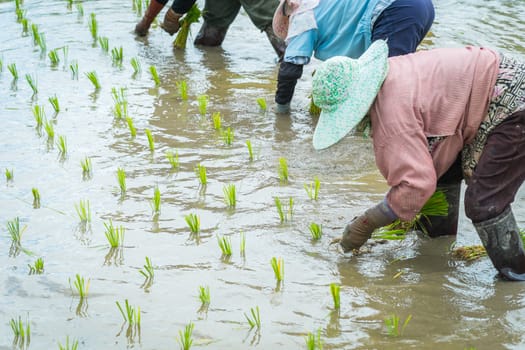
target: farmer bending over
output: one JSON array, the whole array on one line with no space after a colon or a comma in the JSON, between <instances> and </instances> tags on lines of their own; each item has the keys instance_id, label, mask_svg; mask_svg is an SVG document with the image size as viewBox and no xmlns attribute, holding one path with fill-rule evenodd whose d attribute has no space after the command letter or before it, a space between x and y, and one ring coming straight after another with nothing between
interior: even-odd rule
<instances>
[{"instance_id":1,"label":"farmer bending over","mask_svg":"<svg viewBox=\"0 0 525 350\"><path fill-rule=\"evenodd\" d=\"M390 57L414 52L429 30L434 19L434 8L431 0L282 0L275 12L273 22L274 32L287 43L283 61L280 66L275 100L277 113L288 113L297 81L302 75L304 65L309 63L312 55L323 61L334 56L345 56L357 58L377 39L387 39Z\"/></svg>"},{"instance_id":2,"label":"farmer bending over","mask_svg":"<svg viewBox=\"0 0 525 350\"><path fill-rule=\"evenodd\" d=\"M275 35L272 28L272 20L273 14L278 4L278 0L206 0L203 11L204 22L194 42L195 45L210 46L220 46L224 40L227 30L236 17L241 7L242 6L255 26L266 33L271 44L280 59L284 52L285 46L284 42ZM192 6L197 0L174 0L170 8L166 13L161 27L172 36L180 29L179 20ZM167 2L169 0L152 0L141 21L136 25L135 30L136 34L140 36L146 36L151 24Z\"/></svg>"},{"instance_id":3,"label":"farmer bending over","mask_svg":"<svg viewBox=\"0 0 525 350\"><path fill-rule=\"evenodd\" d=\"M437 49L389 58L387 44L379 39L360 58L334 57L321 64L313 78L313 99L322 111L312 139L315 149L324 149L339 141L366 117L370 121L376 165L391 188L382 202L371 208L348 224L338 241L345 252L360 248L370 237L375 229L388 225L398 218L404 221L412 220L435 191L444 185L449 203L449 215L434 227L432 217L427 229L431 236L456 234L459 202L459 187L463 173L467 185L464 203L466 214L471 220L495 268L509 280L525 280L525 255L519 230L510 206L525 177L525 64L486 48L471 47Z\"/></svg>"}]
</instances>

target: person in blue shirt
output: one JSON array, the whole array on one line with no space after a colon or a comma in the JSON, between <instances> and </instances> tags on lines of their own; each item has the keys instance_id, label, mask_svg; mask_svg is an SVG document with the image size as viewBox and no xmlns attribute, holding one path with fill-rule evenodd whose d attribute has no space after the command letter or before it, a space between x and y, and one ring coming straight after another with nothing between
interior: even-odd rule
<instances>
[{"instance_id":1,"label":"person in blue shirt","mask_svg":"<svg viewBox=\"0 0 525 350\"><path fill-rule=\"evenodd\" d=\"M275 99L277 113L288 113L297 81L302 75L304 65L309 63L312 56L323 61L334 56L345 56L357 59L376 40L385 39L389 48L389 56L396 56L414 52L429 30L434 20L434 8L431 0L282 0L274 14L273 25L275 34L287 43L283 59L279 68L277 88Z\"/></svg>"}]
</instances>

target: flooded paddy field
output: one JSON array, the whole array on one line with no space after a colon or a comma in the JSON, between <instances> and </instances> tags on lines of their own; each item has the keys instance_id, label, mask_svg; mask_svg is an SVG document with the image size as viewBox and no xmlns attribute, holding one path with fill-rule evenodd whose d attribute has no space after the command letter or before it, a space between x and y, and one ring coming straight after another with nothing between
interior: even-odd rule
<instances>
[{"instance_id":1,"label":"flooded paddy field","mask_svg":"<svg viewBox=\"0 0 525 350\"><path fill-rule=\"evenodd\" d=\"M272 110L277 71L274 51L242 11L219 48L195 48L189 38L187 50L173 50L172 38L155 25L146 39L136 38L132 31L140 16L132 1L103 1L23 0L17 17L15 1L0 1L0 101L0 171L9 173L0 180L0 348L58 349L58 344L78 340L80 349L180 349L180 332L193 323L193 349L306 349L305 336L319 333L326 349L521 349L525 347L525 284L502 282L487 257L473 262L456 261L449 251L456 237L433 239L411 232L406 239L373 246L360 256L343 256L328 243L339 235L347 222L384 196L387 186L375 166L370 140L355 135L327 150L317 153L310 143L317 119L308 113L311 75L318 61L308 65L296 91L290 116L277 116ZM436 20L422 48L471 45L487 46L525 60L525 2L517 1L435 0ZM480 244L473 227L462 212L457 245ZM525 227L525 189L520 189L513 207L519 227ZM399 336L390 335L384 320L396 316L409 321ZM10 324L11 320L30 326L30 340L16 338ZM273 257L284 262L284 279L278 283L270 262ZM14 244L8 229L18 220L21 233L20 246ZM340 310L335 310L329 285L340 285ZM316 201L305 191L318 177L321 186ZM137 317L126 320L116 303L125 309L126 299ZM323 236L313 241L310 223L322 225ZM39 257L44 261L43 273L30 273L30 268ZM200 218L200 230L192 234L187 219ZM231 242L231 257L223 254L217 242ZM210 304L203 306L198 293L209 288ZM113 249L106 235L124 234ZM247 318L253 321L258 307L261 326L251 328ZM234 207L226 193L234 186L237 200ZM101 87L97 89L87 76L94 71ZM282 201L284 220L279 217L275 199ZM186 82L188 99L181 97L181 82ZM149 67L156 67L159 83L153 80ZM150 262L155 275L149 279L146 257ZM268 110L260 108L257 99L266 99ZM283 179L283 162L287 164L288 180ZM131 60L139 63L141 70L135 73ZM58 113L49 101L56 97ZM290 197L293 201L293 215L289 215ZM200 24L191 26L194 37ZM98 30L93 36L93 16Z\"/></svg>"}]
</instances>

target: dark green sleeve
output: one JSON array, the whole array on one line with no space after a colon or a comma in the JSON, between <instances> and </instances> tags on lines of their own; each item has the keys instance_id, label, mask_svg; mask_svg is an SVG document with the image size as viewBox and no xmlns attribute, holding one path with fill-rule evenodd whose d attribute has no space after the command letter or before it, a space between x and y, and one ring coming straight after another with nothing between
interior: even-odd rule
<instances>
[{"instance_id":1,"label":"dark green sleeve","mask_svg":"<svg viewBox=\"0 0 525 350\"><path fill-rule=\"evenodd\" d=\"M171 7L175 12L179 14L186 14L196 1L197 0L174 0Z\"/></svg>"}]
</instances>

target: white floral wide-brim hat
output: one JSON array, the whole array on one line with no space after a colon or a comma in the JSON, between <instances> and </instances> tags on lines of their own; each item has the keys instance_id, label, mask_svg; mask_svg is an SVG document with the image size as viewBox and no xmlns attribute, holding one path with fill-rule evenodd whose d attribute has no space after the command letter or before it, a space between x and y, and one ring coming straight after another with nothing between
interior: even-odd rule
<instances>
[{"instance_id":1,"label":"white floral wide-brim hat","mask_svg":"<svg viewBox=\"0 0 525 350\"><path fill-rule=\"evenodd\" d=\"M313 145L315 149L324 149L331 146L339 141L355 128L367 113L375 99L386 77L388 70L388 46L384 40L377 40L357 59L341 56L332 57L319 65L312 80L313 89L312 93L314 103L322 109L313 137Z\"/></svg>"}]
</instances>

